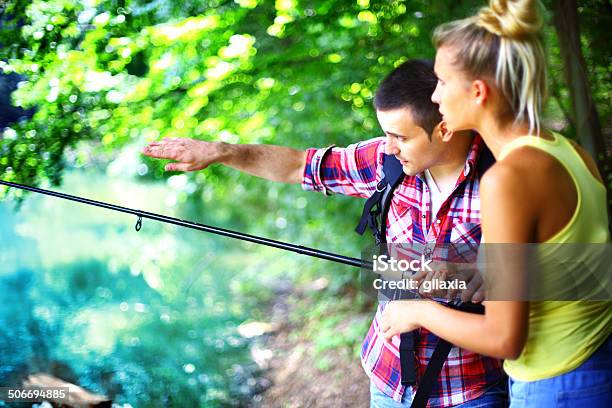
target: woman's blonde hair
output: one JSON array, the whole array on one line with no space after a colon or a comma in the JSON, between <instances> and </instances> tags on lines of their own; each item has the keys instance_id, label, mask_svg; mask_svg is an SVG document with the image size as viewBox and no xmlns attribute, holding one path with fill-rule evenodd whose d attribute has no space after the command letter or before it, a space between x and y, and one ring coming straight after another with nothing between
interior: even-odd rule
<instances>
[{"instance_id":1,"label":"woman's blonde hair","mask_svg":"<svg viewBox=\"0 0 612 408\"><path fill-rule=\"evenodd\" d=\"M507 108L504 113L510 113L515 119L515 123L527 121L530 127L530 132L540 133L540 117L546 95L546 59L543 47L538 34L542 24L538 2L534 0L489 0L489 7L482 8L476 16L440 25L434 32L433 38L436 48L446 45L451 46L456 50L456 62L465 73L472 77L488 76L495 79L496 84L507 103Z\"/></svg>"}]
</instances>

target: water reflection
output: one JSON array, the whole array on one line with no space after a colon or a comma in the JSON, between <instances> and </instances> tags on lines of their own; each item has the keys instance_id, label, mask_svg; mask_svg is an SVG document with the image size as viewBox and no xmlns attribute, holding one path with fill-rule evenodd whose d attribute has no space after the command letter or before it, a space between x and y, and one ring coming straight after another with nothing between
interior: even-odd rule
<instances>
[{"instance_id":1,"label":"water reflection","mask_svg":"<svg viewBox=\"0 0 612 408\"><path fill-rule=\"evenodd\" d=\"M222 257L215 256L213 269L204 254L220 254L228 250L213 240L206 240L173 227L149 221L138 234L129 216L48 197L31 195L19 213L13 213L6 204L0 204L0 326L0 385L16 384L29 373L47 372L94 392L110 396L116 403L134 406L245 406L260 386L255 365L250 362L248 344L236 334L236 326L247 318L241 306L228 301L231 291ZM67 177L62 190L74 194L142 209L173 215L164 204L165 186L141 185L123 180L110 180L97 175L72 174Z\"/></svg>"}]
</instances>

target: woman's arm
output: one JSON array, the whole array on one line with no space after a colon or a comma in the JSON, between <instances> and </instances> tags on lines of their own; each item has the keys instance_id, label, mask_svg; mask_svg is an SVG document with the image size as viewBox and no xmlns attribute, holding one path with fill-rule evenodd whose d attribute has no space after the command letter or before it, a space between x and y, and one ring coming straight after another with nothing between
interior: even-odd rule
<instances>
[{"instance_id":1,"label":"woman's arm","mask_svg":"<svg viewBox=\"0 0 612 408\"><path fill-rule=\"evenodd\" d=\"M536 208L526 194L528 190L521 181L521 171L503 163L498 163L488 171L481 181L480 193L481 197L482 223L483 234L489 246L495 246L495 260L487 259L488 266L494 261L495 273L489 270L485 272L488 287L502 287L503 291L496 291L493 300L485 302L485 315L478 315L454 310L432 301L397 301L389 303L383 313L382 330L386 338L390 339L394 335L423 326L438 336L460 347L482 354L505 359L514 359L519 356L526 340L528 329L528 304L523 297L516 295L523 293L524 272L528 269L515 255L522 250L513 246L499 244L518 244L533 242L536 218L535 214ZM489 291L486 298L491 299Z\"/></svg>"},{"instance_id":2,"label":"woman's arm","mask_svg":"<svg viewBox=\"0 0 612 408\"><path fill-rule=\"evenodd\" d=\"M503 359L514 359L519 356L524 345L527 333L527 324L528 302L496 301L485 302L485 315L472 314L451 309L434 301L424 300L412 300L410 301L394 301L389 303L383 312L382 329L385 338L389 340L397 334L413 330L420 327L425 327L436 335L461 348L467 349L481 354Z\"/></svg>"}]
</instances>

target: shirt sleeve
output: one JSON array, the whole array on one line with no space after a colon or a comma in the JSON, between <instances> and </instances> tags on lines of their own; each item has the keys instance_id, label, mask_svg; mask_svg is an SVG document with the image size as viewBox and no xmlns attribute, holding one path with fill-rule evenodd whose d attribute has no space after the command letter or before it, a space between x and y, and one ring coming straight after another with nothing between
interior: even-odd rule
<instances>
[{"instance_id":1,"label":"shirt sleeve","mask_svg":"<svg viewBox=\"0 0 612 408\"><path fill-rule=\"evenodd\" d=\"M327 195L334 193L366 198L372 195L376 189L377 182L382 179L382 164L385 147L384 137L379 137L350 145L344 149L331 146L321 149L308 149L306 163L303 174L302 189L312 191L320 191Z\"/></svg>"}]
</instances>

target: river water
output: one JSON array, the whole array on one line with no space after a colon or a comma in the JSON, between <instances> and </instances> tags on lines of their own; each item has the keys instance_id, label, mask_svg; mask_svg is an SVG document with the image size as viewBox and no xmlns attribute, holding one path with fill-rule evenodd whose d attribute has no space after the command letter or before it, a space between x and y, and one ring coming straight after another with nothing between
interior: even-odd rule
<instances>
[{"instance_id":1,"label":"river water","mask_svg":"<svg viewBox=\"0 0 612 408\"><path fill-rule=\"evenodd\" d=\"M0 385L15 385L27 374L45 372L112 398L117 407L151 407L166 406L187 407L248 406L262 385L256 367L250 359L248 342L237 334L236 327L248 317L248 307L235 294L231 271L236 261L220 241L200 233L144 219L141 232L135 232L136 217L42 195L29 194L17 213L10 202L0 204ZM179 192L164 183L139 183L134 180L76 171L67 174L59 191L124 206L176 216ZM180 213L180 218L197 219L197 214Z\"/></svg>"}]
</instances>

